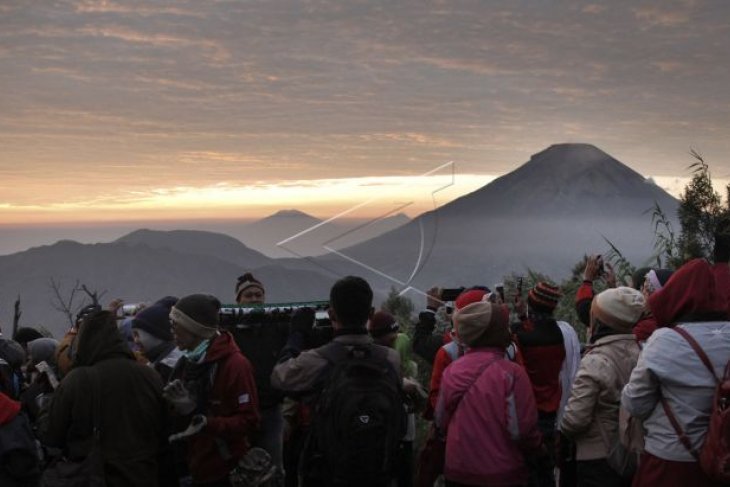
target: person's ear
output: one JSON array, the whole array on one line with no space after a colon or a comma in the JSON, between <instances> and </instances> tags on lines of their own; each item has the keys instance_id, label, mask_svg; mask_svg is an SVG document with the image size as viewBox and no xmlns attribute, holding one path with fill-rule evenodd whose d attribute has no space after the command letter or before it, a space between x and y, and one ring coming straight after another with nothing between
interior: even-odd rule
<instances>
[{"instance_id":1,"label":"person's ear","mask_svg":"<svg viewBox=\"0 0 730 487\"><path fill-rule=\"evenodd\" d=\"M328 313L329 318L332 323L338 322L338 319L336 313L332 307L329 307L327 311Z\"/></svg>"},{"instance_id":2,"label":"person's ear","mask_svg":"<svg viewBox=\"0 0 730 487\"><path fill-rule=\"evenodd\" d=\"M368 319L371 319L373 316L375 312L375 308L371 306L368 317Z\"/></svg>"}]
</instances>

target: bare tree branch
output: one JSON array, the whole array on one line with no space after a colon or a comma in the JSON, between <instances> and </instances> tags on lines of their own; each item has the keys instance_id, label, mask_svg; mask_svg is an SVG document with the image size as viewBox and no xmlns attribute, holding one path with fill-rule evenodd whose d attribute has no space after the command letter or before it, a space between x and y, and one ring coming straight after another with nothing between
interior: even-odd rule
<instances>
[{"instance_id":1,"label":"bare tree branch","mask_svg":"<svg viewBox=\"0 0 730 487\"><path fill-rule=\"evenodd\" d=\"M79 289L79 281L77 280L75 284L71 289L70 294L67 300L63 298L61 281L56 281L52 276L49 282L50 289L53 291L54 297L51 302L52 307L63 314L67 319L72 327L75 324L73 304L76 294Z\"/></svg>"},{"instance_id":2,"label":"bare tree branch","mask_svg":"<svg viewBox=\"0 0 730 487\"><path fill-rule=\"evenodd\" d=\"M13 330L12 336L15 337L19 326L20 319L22 314L20 302L20 296L19 294L14 304Z\"/></svg>"}]
</instances>

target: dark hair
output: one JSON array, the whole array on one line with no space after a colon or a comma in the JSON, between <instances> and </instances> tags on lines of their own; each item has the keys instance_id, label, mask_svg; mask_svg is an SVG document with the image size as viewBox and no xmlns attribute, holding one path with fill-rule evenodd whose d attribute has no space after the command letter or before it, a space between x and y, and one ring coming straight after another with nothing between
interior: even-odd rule
<instances>
[{"instance_id":1,"label":"dark hair","mask_svg":"<svg viewBox=\"0 0 730 487\"><path fill-rule=\"evenodd\" d=\"M369 318L372 305L373 293L371 288L367 281L360 277L354 276L346 276L335 283L331 289L330 294L330 305L333 309L339 322L346 328L364 328Z\"/></svg>"}]
</instances>

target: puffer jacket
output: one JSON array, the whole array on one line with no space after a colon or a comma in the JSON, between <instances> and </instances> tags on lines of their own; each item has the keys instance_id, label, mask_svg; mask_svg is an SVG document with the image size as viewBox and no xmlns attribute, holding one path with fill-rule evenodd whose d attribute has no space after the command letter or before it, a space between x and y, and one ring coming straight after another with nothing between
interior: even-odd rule
<instances>
[{"instance_id":1,"label":"puffer jacket","mask_svg":"<svg viewBox=\"0 0 730 487\"><path fill-rule=\"evenodd\" d=\"M543 440L537 426L537 408L528 376L522 367L505 359L503 349L491 348L471 349L461 358L450 365L444 372L436 415L436 423L441 430L446 432L446 458L444 470L445 477L450 481L472 485L521 485L527 483L528 473L523 454L537 449Z\"/></svg>"},{"instance_id":2,"label":"puffer jacket","mask_svg":"<svg viewBox=\"0 0 730 487\"><path fill-rule=\"evenodd\" d=\"M621 398L621 392L637 362L640 350L633 334L616 334L600 338L588 351L582 359L572 386L571 392L559 426L562 433L575 441L577 448L576 459L580 461L605 458L608 454L607 441L613 438L618 426L619 406Z\"/></svg>"},{"instance_id":3,"label":"puffer jacket","mask_svg":"<svg viewBox=\"0 0 730 487\"><path fill-rule=\"evenodd\" d=\"M659 459L682 462L694 462L694 458L681 443L660 402L662 395L665 399L696 450L702 445L708 427L715 385L714 379L686 340L678 333L666 326L676 323L696 340L710 359L717 375L721 378L730 356L730 322L727 318L727 301L724 291L719 289L710 267L704 260L696 259L686 264L673 275L664 287L649 298L649 305L660 327L647 342L622 396L622 404L633 416L643 419L646 430L645 450Z\"/></svg>"}]
</instances>

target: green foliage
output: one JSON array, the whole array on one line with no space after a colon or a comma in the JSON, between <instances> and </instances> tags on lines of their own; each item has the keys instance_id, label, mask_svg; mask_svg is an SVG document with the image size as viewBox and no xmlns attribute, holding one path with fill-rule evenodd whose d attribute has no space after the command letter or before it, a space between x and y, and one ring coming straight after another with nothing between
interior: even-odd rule
<instances>
[{"instance_id":1,"label":"green foliage","mask_svg":"<svg viewBox=\"0 0 730 487\"><path fill-rule=\"evenodd\" d=\"M689 166L693 173L692 179L685 188L678 210L678 216L681 226L681 233L677 241L677 248L674 259L670 262L675 268L687 261L694 258L706 258L711 259L713 255L714 237L719 221L729 215L728 207L722 204L721 196L713 189L709 166L698 152L692 150L690 153L696 162Z\"/></svg>"},{"instance_id":2,"label":"green foliage","mask_svg":"<svg viewBox=\"0 0 730 487\"><path fill-rule=\"evenodd\" d=\"M657 202L655 202L655 206L650 210L652 218L652 224L654 228L655 236L654 248L655 254L656 267L659 268L675 268L682 264L678 254L679 249L678 247L677 236L670 221Z\"/></svg>"}]
</instances>

